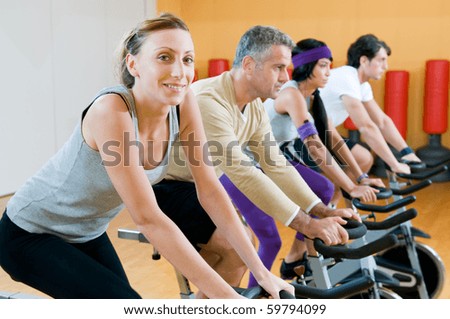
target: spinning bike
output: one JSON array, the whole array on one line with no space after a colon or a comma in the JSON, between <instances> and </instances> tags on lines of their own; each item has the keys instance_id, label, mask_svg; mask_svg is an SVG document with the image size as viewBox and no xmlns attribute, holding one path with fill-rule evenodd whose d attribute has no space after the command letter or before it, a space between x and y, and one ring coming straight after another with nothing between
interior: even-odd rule
<instances>
[{"instance_id":1,"label":"spinning bike","mask_svg":"<svg viewBox=\"0 0 450 319\"><path fill-rule=\"evenodd\" d=\"M335 287L346 283L351 280L360 276L368 276L374 283L373 287L346 297L351 298L355 297L376 299L383 298L401 298L396 293L386 288L384 284L387 282L395 282L397 281L378 269L375 259L373 255L397 245L398 241L397 237L392 234L387 234L369 242L366 238L370 230L364 236L360 236L356 238L349 244L342 248L339 253L334 253L320 241L316 239L313 244L318 254L308 256L308 261L312 272L312 276L308 278L298 278L297 281L307 285L323 288L330 287ZM364 225L369 229L377 228L381 229L392 227L415 217L417 213L413 210L408 210L392 220L380 222L374 222ZM410 197L382 206L377 206L386 211L392 211L411 203L416 198ZM393 194L389 191L385 190L377 194L378 198L388 198Z\"/></svg>"},{"instance_id":2,"label":"spinning bike","mask_svg":"<svg viewBox=\"0 0 450 319\"><path fill-rule=\"evenodd\" d=\"M411 165L414 173L407 175L389 173L390 188L394 202L385 206L369 205L361 203L358 199L353 199L351 202L355 208L369 213L361 217L369 230L362 243L375 242L388 235L395 236L398 242L394 245L377 253L374 257L367 259L370 263L366 270L373 270L374 278L376 283L375 287L382 285L380 292L389 295L381 298L394 297L394 294L403 298L420 298L425 299L438 297L443 287L445 274L445 267L440 257L431 247L416 241L414 237L431 238L428 234L412 226L411 220L418 214L414 209L407 209L403 207L415 200L412 196L404 197L432 184L429 178L446 171L447 167L443 166L432 169L427 169L418 165ZM375 221L380 213L391 213L382 223ZM338 277L331 268L330 273L332 278L339 277L336 280L343 280L342 275ZM393 209L396 203L403 202L404 204ZM408 182L400 182L399 178L406 179ZM413 183L412 180L421 180L417 183ZM351 268L347 260L347 267Z\"/></svg>"},{"instance_id":3,"label":"spinning bike","mask_svg":"<svg viewBox=\"0 0 450 319\"><path fill-rule=\"evenodd\" d=\"M388 233L396 235L398 239L398 243L393 247L377 254L375 258L378 268L398 280L398 284L391 284L387 286L403 298L418 298L425 299L438 297L443 287L445 275L445 267L439 255L430 247L420 242L416 242L416 237L425 238L430 238L430 235L413 226L411 221L406 221L395 227L385 230L376 230L367 234L368 240L374 240ZM392 191L394 200L399 200L410 194L426 187L432 183L429 178L446 171L447 167L443 166L432 169L412 165L413 174L394 174L388 169L389 184ZM375 212L377 211L369 207L363 207L356 201L352 201L357 208ZM399 214L405 211L404 206L388 217L395 218ZM376 218L375 214L372 213L371 218ZM413 184L413 180L420 181Z\"/></svg>"},{"instance_id":4,"label":"spinning bike","mask_svg":"<svg viewBox=\"0 0 450 319\"><path fill-rule=\"evenodd\" d=\"M368 289L373 286L374 283L370 277L363 275L348 281L341 285L334 287L321 288L305 286L300 284L292 283L295 289L295 298L334 299L346 297ZM190 286L189 282L178 270L174 268L180 292L180 299L194 299L195 295ZM141 243L150 243L143 234L138 231L134 230L119 228L118 233L119 238L137 241ZM264 292L262 288L257 286L248 289L240 288L234 288L237 292L248 298L254 299L256 298L267 297L267 293ZM347 229L350 237L355 238L361 236L366 232L366 228L363 224L355 222L349 222ZM328 246L328 249L332 255L336 251L338 254L342 252L342 247L338 247ZM158 251L154 248L153 250L152 259L157 260L161 257ZM280 298L290 298L286 294Z\"/></svg>"}]
</instances>

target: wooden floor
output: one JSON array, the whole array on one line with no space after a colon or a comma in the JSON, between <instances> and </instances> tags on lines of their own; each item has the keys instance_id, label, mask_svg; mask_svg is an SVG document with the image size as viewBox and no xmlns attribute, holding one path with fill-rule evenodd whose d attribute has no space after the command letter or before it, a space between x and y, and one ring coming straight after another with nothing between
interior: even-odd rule
<instances>
[{"instance_id":1,"label":"wooden floor","mask_svg":"<svg viewBox=\"0 0 450 319\"><path fill-rule=\"evenodd\" d=\"M179 298L179 290L173 269L169 263L163 258L157 261L151 260L152 250L151 245L134 242L117 238L117 228L122 227L134 228L126 211L122 211L110 226L108 232L114 244L123 263L132 285L144 298L159 298L166 299ZM450 182L434 183L429 187L416 193L417 200L409 206L417 209L419 215L413 222L414 226L418 227L430 234L432 238L419 240L435 249L449 270L450 263ZM20 283L15 282L4 272L0 268L0 291L13 291L45 297L45 295ZM277 275L281 260L286 253L292 240L294 232L288 228L280 226L280 231L283 242L282 250L278 256L272 271ZM439 298L450 299L450 280L447 274L443 291ZM0 198L0 209L3 210L9 197ZM248 275L243 280L243 286L247 281Z\"/></svg>"}]
</instances>

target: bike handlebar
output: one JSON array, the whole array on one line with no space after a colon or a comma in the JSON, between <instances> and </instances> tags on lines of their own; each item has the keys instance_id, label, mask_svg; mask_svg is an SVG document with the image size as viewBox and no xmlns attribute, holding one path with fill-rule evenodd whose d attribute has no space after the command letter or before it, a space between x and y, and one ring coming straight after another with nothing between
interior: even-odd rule
<instances>
[{"instance_id":1,"label":"bike handlebar","mask_svg":"<svg viewBox=\"0 0 450 319\"><path fill-rule=\"evenodd\" d=\"M436 175L444 172L448 170L448 167L445 165L435 168L422 170L409 174L398 173L396 174L397 176L405 179L422 180L432 177Z\"/></svg>"},{"instance_id":2,"label":"bike handlebar","mask_svg":"<svg viewBox=\"0 0 450 319\"><path fill-rule=\"evenodd\" d=\"M367 211L385 213L390 212L394 210L396 210L413 202L416 200L416 196L407 196L409 197L402 198L395 201L386 205L376 205L360 203L362 202L360 200L356 198L352 200L353 205L360 210Z\"/></svg>"},{"instance_id":3,"label":"bike handlebar","mask_svg":"<svg viewBox=\"0 0 450 319\"><path fill-rule=\"evenodd\" d=\"M416 171L425 169L428 166L423 162L410 161L402 160L401 162L408 165L411 169L411 171L415 172Z\"/></svg>"},{"instance_id":4,"label":"bike handlebar","mask_svg":"<svg viewBox=\"0 0 450 319\"><path fill-rule=\"evenodd\" d=\"M311 298L314 299L339 299L348 297L373 287L374 283L373 279L369 276L363 276L331 288L320 288L312 287L296 283L290 283L294 286L295 292L295 296L292 295L284 290L279 293L281 299ZM238 293L243 296L250 299L266 298L270 296L263 288L259 286L249 288L245 289L235 288Z\"/></svg>"},{"instance_id":5,"label":"bike handlebar","mask_svg":"<svg viewBox=\"0 0 450 319\"><path fill-rule=\"evenodd\" d=\"M381 200L382 199L387 199L391 197L393 193L392 192L391 190L383 187L368 185L369 186L372 188L379 190L379 191L380 192L376 193L377 199ZM348 193L342 189L341 190L343 197L349 200L352 200L352 198L349 193Z\"/></svg>"},{"instance_id":6,"label":"bike handlebar","mask_svg":"<svg viewBox=\"0 0 450 319\"><path fill-rule=\"evenodd\" d=\"M358 259L363 258L390 247L397 243L398 239L394 235L390 236L389 235L361 247L355 248L350 248L344 245L327 246L320 238L315 238L313 242L316 250L323 255L329 257L337 259L347 258L348 259ZM347 220L347 224L343 226L349 234L349 239L354 239L363 237L367 231L366 225L355 220Z\"/></svg>"},{"instance_id":7,"label":"bike handlebar","mask_svg":"<svg viewBox=\"0 0 450 319\"><path fill-rule=\"evenodd\" d=\"M384 221L378 222L365 221L363 222L366 226L368 230L383 230L391 228L399 225L402 223L412 219L416 217L418 213L417 213L416 209L412 208L410 208L410 209L392 216L392 217L385 219Z\"/></svg>"},{"instance_id":8,"label":"bike handlebar","mask_svg":"<svg viewBox=\"0 0 450 319\"><path fill-rule=\"evenodd\" d=\"M344 219L348 222L344 225L343 224L344 230L345 228L349 236L349 239L354 239L363 237L367 232L367 228L364 224L352 219Z\"/></svg>"},{"instance_id":9,"label":"bike handlebar","mask_svg":"<svg viewBox=\"0 0 450 319\"><path fill-rule=\"evenodd\" d=\"M323 241L319 238L314 239L314 246L317 251L323 255L329 257L336 259L360 259L371 255L398 244L398 237L392 234L387 235L367 244L357 248L351 248L344 246L329 246L325 245Z\"/></svg>"},{"instance_id":10,"label":"bike handlebar","mask_svg":"<svg viewBox=\"0 0 450 319\"><path fill-rule=\"evenodd\" d=\"M245 288L247 289L239 288L234 288L239 294L249 299L269 298L267 297L271 296L260 286L253 286L255 287ZM282 289L279 293L280 300L281 299L296 299L296 297L288 292L283 290Z\"/></svg>"},{"instance_id":11,"label":"bike handlebar","mask_svg":"<svg viewBox=\"0 0 450 319\"><path fill-rule=\"evenodd\" d=\"M393 193L391 189L385 188L386 187L371 186L371 187L376 189L379 190L379 193L375 194L377 195L377 199L381 200L382 199L387 199L391 197Z\"/></svg>"},{"instance_id":12,"label":"bike handlebar","mask_svg":"<svg viewBox=\"0 0 450 319\"><path fill-rule=\"evenodd\" d=\"M280 299L295 299L297 298L293 295L292 295L286 291L284 290L283 290L279 292Z\"/></svg>"},{"instance_id":13,"label":"bike handlebar","mask_svg":"<svg viewBox=\"0 0 450 319\"><path fill-rule=\"evenodd\" d=\"M353 219L343 218L348 222L344 225L341 226L347 231L349 238L350 239L355 239L363 237L367 232L367 228L364 224L357 221ZM314 240L315 238L306 237L309 239Z\"/></svg>"},{"instance_id":14,"label":"bike handlebar","mask_svg":"<svg viewBox=\"0 0 450 319\"><path fill-rule=\"evenodd\" d=\"M400 189L391 188L393 194L396 195L408 195L412 193L420 190L432 184L432 181L429 179L427 179L420 182L404 188Z\"/></svg>"},{"instance_id":15,"label":"bike handlebar","mask_svg":"<svg viewBox=\"0 0 450 319\"><path fill-rule=\"evenodd\" d=\"M344 298L349 297L359 292L367 290L372 287L373 287L374 283L373 279L369 276L363 276L355 279L327 289L312 287L307 286L295 283L292 283L295 289L295 294L297 298L327 299L340 299Z\"/></svg>"},{"instance_id":16,"label":"bike handlebar","mask_svg":"<svg viewBox=\"0 0 450 319\"><path fill-rule=\"evenodd\" d=\"M433 168L444 165L449 165L450 163L450 157L449 157L433 162L428 161L426 164L426 167L429 168Z\"/></svg>"}]
</instances>

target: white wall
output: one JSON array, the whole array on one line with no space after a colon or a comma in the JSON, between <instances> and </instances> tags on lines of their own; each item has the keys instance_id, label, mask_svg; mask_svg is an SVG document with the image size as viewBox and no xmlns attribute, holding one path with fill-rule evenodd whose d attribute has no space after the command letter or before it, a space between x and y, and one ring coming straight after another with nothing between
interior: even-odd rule
<instances>
[{"instance_id":1,"label":"white wall","mask_svg":"<svg viewBox=\"0 0 450 319\"><path fill-rule=\"evenodd\" d=\"M80 117L82 110L86 107L97 91L106 86L117 83L113 73L114 52L124 33L145 18L156 16L156 0L0 0L0 59L2 66L0 80L0 196L12 193L45 163L67 139Z\"/></svg>"}]
</instances>

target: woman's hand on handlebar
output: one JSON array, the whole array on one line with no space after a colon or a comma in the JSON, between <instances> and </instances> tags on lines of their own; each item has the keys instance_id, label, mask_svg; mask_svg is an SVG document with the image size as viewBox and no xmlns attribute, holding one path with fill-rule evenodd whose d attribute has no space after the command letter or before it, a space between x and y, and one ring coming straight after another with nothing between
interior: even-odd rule
<instances>
[{"instance_id":1,"label":"woman's hand on handlebar","mask_svg":"<svg viewBox=\"0 0 450 319\"><path fill-rule=\"evenodd\" d=\"M362 185L370 186L374 186L384 188L386 187L382 180L379 178L363 178L360 183Z\"/></svg>"},{"instance_id":2,"label":"woman's hand on handlebar","mask_svg":"<svg viewBox=\"0 0 450 319\"><path fill-rule=\"evenodd\" d=\"M418 156L414 153L409 153L411 154L408 154L402 157L401 160L409 162L421 162L421 159L417 157Z\"/></svg>"},{"instance_id":3,"label":"woman's hand on handlebar","mask_svg":"<svg viewBox=\"0 0 450 319\"><path fill-rule=\"evenodd\" d=\"M276 276L267 270L259 279L257 275L258 274L254 274L260 286L275 299L280 299L280 294L279 296L280 291L284 290L290 293L291 295L295 295L295 290L293 286L288 283L284 280L277 276Z\"/></svg>"},{"instance_id":4,"label":"woman's hand on handlebar","mask_svg":"<svg viewBox=\"0 0 450 319\"><path fill-rule=\"evenodd\" d=\"M410 174L411 172L411 170L409 166L408 165L403 163L397 162L395 167L391 167L392 171L395 173Z\"/></svg>"},{"instance_id":5,"label":"woman's hand on handlebar","mask_svg":"<svg viewBox=\"0 0 450 319\"><path fill-rule=\"evenodd\" d=\"M352 198L358 198L362 200L364 202L370 202L375 201L377 200L377 196L376 194L380 191L369 186L363 185L355 185L349 194Z\"/></svg>"}]
</instances>

